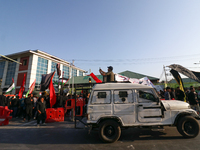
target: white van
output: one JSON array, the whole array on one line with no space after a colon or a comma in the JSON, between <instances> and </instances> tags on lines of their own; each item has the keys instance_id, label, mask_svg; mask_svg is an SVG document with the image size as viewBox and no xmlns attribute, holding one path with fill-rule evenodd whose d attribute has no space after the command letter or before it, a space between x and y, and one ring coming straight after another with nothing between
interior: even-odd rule
<instances>
[{"instance_id":1,"label":"white van","mask_svg":"<svg viewBox=\"0 0 200 150\"><path fill-rule=\"evenodd\" d=\"M93 128L99 128L99 134L101 139L105 142L114 142L118 140L121 134L121 128L135 127L156 128L160 129L164 126L176 126L179 133L188 138L196 137L199 133L199 122L195 119L199 119L199 115L192 109L190 107L188 103L176 100L166 100L160 101L159 97L156 91L151 87L143 85L138 84L126 83L104 83L102 84L96 84L92 89L87 108L87 123Z\"/></svg>"}]
</instances>

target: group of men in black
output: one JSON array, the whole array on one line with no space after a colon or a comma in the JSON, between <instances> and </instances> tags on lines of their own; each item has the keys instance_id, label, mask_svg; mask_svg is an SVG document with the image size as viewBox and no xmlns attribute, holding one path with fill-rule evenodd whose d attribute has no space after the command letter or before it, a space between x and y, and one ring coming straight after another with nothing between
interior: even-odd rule
<instances>
[{"instance_id":1,"label":"group of men in black","mask_svg":"<svg viewBox=\"0 0 200 150\"><path fill-rule=\"evenodd\" d=\"M36 95L34 94L28 94L28 97L25 97L25 95L20 99L19 100L19 96L15 95L9 96L6 97L5 93L4 92L1 96L0 94L0 106L8 106L8 109L14 110L12 114L13 118L20 118L22 117L24 122L25 121L28 120L28 122L32 119L36 119L37 121L37 125L38 127L41 121L43 126L44 124L45 126L46 112L46 108L50 108L50 100L49 95L45 92L44 91L40 97L36 97ZM56 102L52 107L52 108L65 107L66 103L67 100L75 98L75 96L70 94L69 93L68 97L66 93L58 93L56 96ZM78 98L82 97L85 101L86 105L89 98L89 94L88 91L83 91L83 93L79 95L76 96ZM78 109L75 110L78 111ZM70 105L72 104L67 104Z\"/></svg>"},{"instance_id":2,"label":"group of men in black","mask_svg":"<svg viewBox=\"0 0 200 150\"><path fill-rule=\"evenodd\" d=\"M176 90L172 89L174 88L167 87L165 90L165 92L160 92L161 96L162 97L166 99L164 100L170 100L172 99L184 101L185 100L190 104L191 108L195 109L196 111L200 113L200 107L199 109L200 101L200 87L196 88L196 91L195 88L192 86L191 85L189 89L187 88L185 89L185 93L181 90L180 89L178 86Z\"/></svg>"},{"instance_id":3,"label":"group of men in black","mask_svg":"<svg viewBox=\"0 0 200 150\"><path fill-rule=\"evenodd\" d=\"M9 109L13 110L12 114L13 118L23 117L24 122L26 119L27 118L29 122L33 117L37 118L37 124L38 126L40 122L42 119L42 123L44 124L46 116L46 103L45 98L46 97L42 96L37 99L35 95L31 94L28 94L28 96L26 99L24 95L20 100L19 97L20 96L16 96L12 95L11 97L9 96L6 97L5 94L4 92L1 96L0 94L0 106L8 106L8 110Z\"/></svg>"}]
</instances>

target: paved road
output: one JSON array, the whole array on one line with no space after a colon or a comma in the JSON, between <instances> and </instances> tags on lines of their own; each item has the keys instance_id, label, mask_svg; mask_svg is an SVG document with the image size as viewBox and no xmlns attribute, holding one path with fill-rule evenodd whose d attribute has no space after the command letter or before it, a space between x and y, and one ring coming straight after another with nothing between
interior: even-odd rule
<instances>
[{"instance_id":1,"label":"paved road","mask_svg":"<svg viewBox=\"0 0 200 150\"><path fill-rule=\"evenodd\" d=\"M193 139L184 139L177 131L175 127L165 127L165 131L161 132L148 130L132 129L123 130L120 138L117 142L109 144L102 143L98 137L98 132L93 130L89 136L87 129L74 129L74 125L72 122L68 121L57 123L50 123L45 126L36 127L36 121L26 122L19 121L19 119L14 119L16 120L12 120L8 126L0 126L0 149L18 149L22 150L35 149L55 150L62 149L71 150L75 149L80 150L139 150L200 150L200 136Z\"/></svg>"}]
</instances>

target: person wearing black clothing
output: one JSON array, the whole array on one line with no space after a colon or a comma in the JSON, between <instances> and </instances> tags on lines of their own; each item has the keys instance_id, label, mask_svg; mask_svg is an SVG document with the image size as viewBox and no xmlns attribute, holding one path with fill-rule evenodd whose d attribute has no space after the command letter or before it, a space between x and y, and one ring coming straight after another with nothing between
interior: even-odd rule
<instances>
[{"instance_id":1,"label":"person wearing black clothing","mask_svg":"<svg viewBox=\"0 0 200 150\"><path fill-rule=\"evenodd\" d=\"M44 101L44 97L41 97L39 102L38 102L36 107L37 109L37 113L38 111L37 116L37 126L39 126L41 119L42 121L43 126L45 124L46 114L46 102Z\"/></svg>"},{"instance_id":2,"label":"person wearing black clothing","mask_svg":"<svg viewBox=\"0 0 200 150\"><path fill-rule=\"evenodd\" d=\"M185 98L184 92L182 90L181 91L179 87L177 87L176 94L176 99L179 100L184 101L184 96Z\"/></svg>"},{"instance_id":3,"label":"person wearing black clothing","mask_svg":"<svg viewBox=\"0 0 200 150\"><path fill-rule=\"evenodd\" d=\"M188 100L190 105L192 109L195 109L198 113L199 111L199 107L197 98L194 92L195 92L195 90L192 86L190 89L190 93L188 95Z\"/></svg>"},{"instance_id":4,"label":"person wearing black clothing","mask_svg":"<svg viewBox=\"0 0 200 150\"><path fill-rule=\"evenodd\" d=\"M8 96L6 98L6 106L8 106L8 109L11 109L11 98L12 97Z\"/></svg>"},{"instance_id":5,"label":"person wearing black clothing","mask_svg":"<svg viewBox=\"0 0 200 150\"><path fill-rule=\"evenodd\" d=\"M171 99L176 99L175 95L175 91L174 88L171 88L171 92L170 93Z\"/></svg>"},{"instance_id":6,"label":"person wearing black clothing","mask_svg":"<svg viewBox=\"0 0 200 150\"><path fill-rule=\"evenodd\" d=\"M13 113L13 117L16 117L18 111L19 105L20 107L19 100L19 96L16 96L16 98L13 97L11 101L11 106L13 111L12 115Z\"/></svg>"},{"instance_id":7,"label":"person wearing black clothing","mask_svg":"<svg viewBox=\"0 0 200 150\"><path fill-rule=\"evenodd\" d=\"M6 96L4 94L6 93L3 93L0 97L0 106L6 106Z\"/></svg>"},{"instance_id":8,"label":"person wearing black clothing","mask_svg":"<svg viewBox=\"0 0 200 150\"><path fill-rule=\"evenodd\" d=\"M100 74L103 75L103 82L111 82L115 81L115 76L113 72L113 67L111 66L108 67L108 72L105 72L101 69L99 69Z\"/></svg>"},{"instance_id":9,"label":"person wearing black clothing","mask_svg":"<svg viewBox=\"0 0 200 150\"><path fill-rule=\"evenodd\" d=\"M60 94L57 94L56 97L56 102L54 106L53 105L54 108L61 107L60 104L60 102L62 98Z\"/></svg>"},{"instance_id":10,"label":"person wearing black clothing","mask_svg":"<svg viewBox=\"0 0 200 150\"><path fill-rule=\"evenodd\" d=\"M29 93L28 98L25 99L26 112L26 116L28 116L28 120L29 122L32 116L32 111L34 107L32 106L34 106L34 102L32 98L31 97L31 93L30 95Z\"/></svg>"},{"instance_id":11,"label":"person wearing black clothing","mask_svg":"<svg viewBox=\"0 0 200 150\"><path fill-rule=\"evenodd\" d=\"M62 100L63 98L62 103L62 107L65 107L66 102L68 98L67 93L64 93L64 97L63 95Z\"/></svg>"},{"instance_id":12,"label":"person wearing black clothing","mask_svg":"<svg viewBox=\"0 0 200 150\"><path fill-rule=\"evenodd\" d=\"M46 98L45 96L46 108L50 108L50 99L49 94Z\"/></svg>"}]
</instances>

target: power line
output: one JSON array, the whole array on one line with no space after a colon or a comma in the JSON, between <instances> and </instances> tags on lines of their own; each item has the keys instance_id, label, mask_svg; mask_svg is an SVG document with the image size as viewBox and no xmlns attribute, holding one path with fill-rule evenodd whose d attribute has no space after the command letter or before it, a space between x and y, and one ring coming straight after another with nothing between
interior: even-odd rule
<instances>
[{"instance_id":1,"label":"power line","mask_svg":"<svg viewBox=\"0 0 200 150\"><path fill-rule=\"evenodd\" d=\"M148 58L132 59L109 59L105 60L101 59L92 59L94 60L88 59L74 59L79 62L79 61L84 62L128 62L135 61L133 62L142 61L148 61L163 60L161 61L165 60L167 61L175 59L175 60L179 59L183 60L184 59L190 59L196 57L194 58L198 57L199 59L200 54L198 53L199 54L187 55L174 56L164 57L152 57Z\"/></svg>"}]
</instances>

